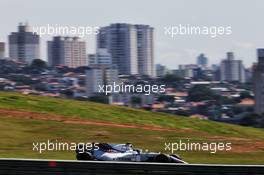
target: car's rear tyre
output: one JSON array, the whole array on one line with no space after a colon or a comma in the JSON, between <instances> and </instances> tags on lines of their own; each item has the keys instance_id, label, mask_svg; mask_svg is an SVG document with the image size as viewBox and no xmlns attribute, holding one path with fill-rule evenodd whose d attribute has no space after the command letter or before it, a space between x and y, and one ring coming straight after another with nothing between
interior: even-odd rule
<instances>
[{"instance_id":1,"label":"car's rear tyre","mask_svg":"<svg viewBox=\"0 0 264 175\"><path fill-rule=\"evenodd\" d=\"M155 162L165 163L169 163L170 162L170 158L166 155L164 154L160 154L155 157Z\"/></svg>"},{"instance_id":2,"label":"car's rear tyre","mask_svg":"<svg viewBox=\"0 0 264 175\"><path fill-rule=\"evenodd\" d=\"M180 160L182 160L182 159L179 155L175 154L171 154L170 156Z\"/></svg>"}]
</instances>

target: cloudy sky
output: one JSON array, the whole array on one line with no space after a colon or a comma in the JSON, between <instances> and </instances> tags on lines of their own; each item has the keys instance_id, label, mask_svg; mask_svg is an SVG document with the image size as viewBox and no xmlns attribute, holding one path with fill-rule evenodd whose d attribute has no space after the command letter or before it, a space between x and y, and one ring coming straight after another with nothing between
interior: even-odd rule
<instances>
[{"instance_id":1,"label":"cloudy sky","mask_svg":"<svg viewBox=\"0 0 264 175\"><path fill-rule=\"evenodd\" d=\"M7 35L12 31L16 31L17 24L20 22L28 21L31 26L44 26L48 24L55 25L55 24L67 26L105 26L111 23L123 22L137 24L149 24L155 28L155 62L164 64L171 68L176 68L179 64L194 63L198 54L205 53L210 60L210 63L219 63L227 51L234 51L236 57L243 60L248 67L256 60L256 48L264 47L264 23L262 17L264 17L264 0L258 0L243 1L239 0L222 0L220 1L212 0L115 0L18 0L0 0L0 14L2 21L0 31L0 41L7 41ZM164 34L164 27L171 26L178 26L178 24L196 26L232 26L232 34L213 38L207 35L185 35L172 38ZM87 48L89 53L93 53L95 49L95 38L93 34L84 38L87 42ZM46 60L46 42L52 36L45 36L41 38L41 57Z\"/></svg>"}]
</instances>

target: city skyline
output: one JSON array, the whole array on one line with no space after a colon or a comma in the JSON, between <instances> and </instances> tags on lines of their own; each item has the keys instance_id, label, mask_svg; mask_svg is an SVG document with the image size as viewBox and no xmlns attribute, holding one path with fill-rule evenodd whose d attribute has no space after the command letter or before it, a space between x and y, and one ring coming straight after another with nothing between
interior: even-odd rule
<instances>
[{"instance_id":1,"label":"city skyline","mask_svg":"<svg viewBox=\"0 0 264 175\"><path fill-rule=\"evenodd\" d=\"M6 10L12 7L13 11L23 15L14 15L10 14L4 26L1 28L0 37L0 41L7 42L7 36L12 32L16 31L16 27L19 22L28 21L31 26L39 26L49 24L56 24L78 26L106 26L113 23L121 23L144 24L149 25L155 28L155 35L154 39L155 45L155 63L161 63L171 68L177 68L179 64L185 64L194 63L197 57L200 53L204 53L209 59L210 64L215 63L219 64L221 60L225 58L225 52L233 51L238 59L242 59L246 67L251 66L253 62L256 62L256 49L264 47L264 42L260 36L264 26L256 20L249 19L256 19L262 14L263 2L257 0L249 2L231 1L223 1L215 3L205 0L206 3L201 4L194 1L176 1L178 2L170 1L166 3L156 2L148 1L141 2L137 1L125 3L119 0L110 3L101 1L94 2L92 7L88 1L77 0L76 2L64 2L63 8L60 1L49 3L49 1L35 3L35 1L29 0L23 2L19 1L7 1L5 0L0 2L2 9L0 13L4 16L4 14L9 14ZM164 35L164 27L179 24L201 25L208 26L216 25L219 26L232 26L232 34L229 36L222 36L219 38L211 38L207 36L179 36L172 38ZM83 39L87 42L87 53L95 53L96 44L95 37L91 35ZM53 36L41 37L41 58L47 61L47 49L45 43ZM80 16L87 16L87 18L77 18ZM26 6L25 9L21 9L21 5ZM235 9L237 3L239 3L239 7ZM252 13L243 13L248 10ZM105 3L103 7L98 4ZM133 13L136 9L139 13ZM157 9L160 13L156 14ZM57 14L58 10L61 13ZM50 9L51 4L53 8Z\"/></svg>"},{"instance_id":2,"label":"city skyline","mask_svg":"<svg viewBox=\"0 0 264 175\"><path fill-rule=\"evenodd\" d=\"M72 34L71 31L77 31L82 27L86 28L87 26L80 26L74 27L72 26L57 26L59 25L51 26L49 24L47 29L47 25L44 33L46 32L48 33L44 35L50 35L52 39L57 38L64 38L68 41L72 40L81 41L82 45L82 64L79 64L73 67L88 66L90 61L93 64L95 58L92 57L102 53L109 58L102 58L109 62L110 58L112 63L112 58L111 53L112 47L107 48L114 43L112 42L121 44L120 46L125 46L124 48L130 48L130 46L126 47L125 41L128 36L133 38L132 43L135 42L132 46L135 46L135 49L132 48L131 53L133 55L137 55L137 59L138 65L134 65L138 68L137 72L142 75L146 72L150 71L150 72L154 71L154 66L153 62L155 57L153 48L154 42L153 35L154 37L154 28L148 25L144 24L115 23L112 23L108 26L99 27L95 27L91 30L94 30L96 39L95 43L96 47L94 53L90 53L86 52L86 46L87 42L79 35L87 35L87 29L83 30L80 34ZM6 56L12 58L21 59L31 59L27 61L25 60L23 62L31 63L33 59L37 59L39 58L45 61L49 64L52 62L50 52L50 42L49 40L44 44L46 45L47 59L43 59L40 55L40 50L41 46L40 43L42 34L39 28L37 29L29 25L28 22L20 22L17 27L17 32L11 32L8 36L8 42L0 42L2 50L1 57L3 58ZM221 67L222 63L226 58L220 59L220 63L208 64L209 60L203 52L196 57L196 63L193 62L188 64L184 63L178 65L179 70L184 65L188 66L197 65L207 68L217 65ZM122 42L119 41L123 34L118 32L122 31L126 31L128 26L133 28L133 32L122 39ZM23 40L18 40L17 35L19 34L24 36L23 42L30 42L24 45L19 46L17 45ZM49 34L49 27L54 28L50 31L57 32L67 32L70 34ZM118 26L116 30L107 31L113 26ZM81 60L76 57L75 59L71 59L72 63ZM115 33L121 36L107 36L111 33ZM206 63L198 63L201 61L201 57L204 57ZM170 69L170 67L161 63L157 63L154 65L162 65ZM243 59L238 58L236 61L243 63ZM227 55L231 53L234 59L234 52L227 52ZM112 38L120 39L115 41L108 40ZM35 37L36 41L33 42L32 39L31 35ZM258 62L253 62L249 68L253 68L251 67ZM26 55L25 49L28 53L28 58L24 58ZM71 67L73 65L65 64L66 66ZM17 54L22 54L22 57L15 55ZM88 25L89 31L93 27L89 26ZM34 43L38 45L33 46L31 42ZM256 48L257 51L263 48ZM23 49L18 52L18 48ZM120 53L120 48L116 48ZM109 56L105 55L105 50ZM143 52L146 57L142 57ZM142 67L140 71L140 66L144 66L145 68ZM142 30L144 27L144 35ZM151 72L148 76L152 76ZM65 27L68 29L65 31ZM141 40L142 37L145 40ZM60 61L63 58L59 58ZM96 60L99 61L104 61L102 60Z\"/></svg>"}]
</instances>

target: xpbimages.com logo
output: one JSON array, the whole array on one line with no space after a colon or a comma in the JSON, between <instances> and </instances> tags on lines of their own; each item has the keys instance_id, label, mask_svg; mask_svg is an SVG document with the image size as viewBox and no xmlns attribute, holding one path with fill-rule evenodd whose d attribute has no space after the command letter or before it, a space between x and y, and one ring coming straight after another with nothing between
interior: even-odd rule
<instances>
[{"instance_id":1,"label":"xpbimages.com logo","mask_svg":"<svg viewBox=\"0 0 264 175\"><path fill-rule=\"evenodd\" d=\"M49 24L41 26L33 26L33 32L41 37L45 35L54 36L52 35L67 36L77 36L82 38L88 35L97 35L99 32L99 26L77 26L63 25L53 24L55 25Z\"/></svg>"},{"instance_id":2,"label":"xpbimages.com logo","mask_svg":"<svg viewBox=\"0 0 264 175\"><path fill-rule=\"evenodd\" d=\"M112 93L144 93L145 95L149 95L153 93L153 94L164 93L165 91L165 85L147 85L137 84L139 85L123 84L124 83L119 84L115 82L112 84L104 85L100 85L98 86L99 88L98 92L101 93L105 93L103 94L108 95Z\"/></svg>"},{"instance_id":3,"label":"xpbimages.com logo","mask_svg":"<svg viewBox=\"0 0 264 175\"><path fill-rule=\"evenodd\" d=\"M54 141L48 140L44 142L33 142L32 145L32 150L37 152L41 154L42 153L48 151L76 151L77 147L80 153L82 153L86 151L93 150L91 149L95 150L99 149L99 143L93 143L89 142L83 143L85 142L80 143L70 142L61 142L57 140Z\"/></svg>"},{"instance_id":4,"label":"xpbimages.com logo","mask_svg":"<svg viewBox=\"0 0 264 175\"><path fill-rule=\"evenodd\" d=\"M202 26L186 24L187 25L181 24L177 25L171 26L165 26L164 29L164 33L165 35L170 37L173 38L177 36L182 36L186 35L191 36L208 36L212 38L216 38L222 36L227 36L232 34L232 27L230 26Z\"/></svg>"},{"instance_id":5,"label":"xpbimages.com logo","mask_svg":"<svg viewBox=\"0 0 264 175\"><path fill-rule=\"evenodd\" d=\"M178 151L200 151L209 152L213 154L217 153L219 151L231 151L232 149L232 144L229 142L223 143L225 142L209 142L211 143L205 142L195 142L188 140L184 141L180 140L177 142L165 142L164 145L164 150L169 152L173 154Z\"/></svg>"}]
</instances>

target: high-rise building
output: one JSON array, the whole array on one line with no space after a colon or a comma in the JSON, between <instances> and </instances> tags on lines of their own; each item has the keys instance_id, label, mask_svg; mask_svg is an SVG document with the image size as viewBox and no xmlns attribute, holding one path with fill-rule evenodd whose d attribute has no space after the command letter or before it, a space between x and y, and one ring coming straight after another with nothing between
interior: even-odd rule
<instances>
[{"instance_id":1,"label":"high-rise building","mask_svg":"<svg viewBox=\"0 0 264 175\"><path fill-rule=\"evenodd\" d=\"M197 71L199 68L200 67L196 64L187 64L183 65L179 65L179 75L182 77L188 78L192 78L196 77L197 73Z\"/></svg>"},{"instance_id":2,"label":"high-rise building","mask_svg":"<svg viewBox=\"0 0 264 175\"><path fill-rule=\"evenodd\" d=\"M88 97L105 94L103 93L105 92L101 92L100 86L101 87L108 85L114 85L114 83L118 84L118 71L116 67L111 65L92 65L86 72L86 92Z\"/></svg>"},{"instance_id":3,"label":"high-rise building","mask_svg":"<svg viewBox=\"0 0 264 175\"><path fill-rule=\"evenodd\" d=\"M0 59L3 59L5 56L5 43L4 42L0 42Z\"/></svg>"},{"instance_id":4,"label":"high-rise building","mask_svg":"<svg viewBox=\"0 0 264 175\"><path fill-rule=\"evenodd\" d=\"M156 76L159 77L164 77L167 73L168 75L168 68L167 70L166 66L160 64L156 64Z\"/></svg>"},{"instance_id":5,"label":"high-rise building","mask_svg":"<svg viewBox=\"0 0 264 175\"><path fill-rule=\"evenodd\" d=\"M233 52L228 52L227 54L227 58L223 60L222 61L220 67L220 73L221 81L234 82L232 81L244 83L245 81L245 69L243 65L242 60L236 60L235 61Z\"/></svg>"},{"instance_id":6,"label":"high-rise building","mask_svg":"<svg viewBox=\"0 0 264 175\"><path fill-rule=\"evenodd\" d=\"M89 64L90 65L99 64L108 65L112 64L112 59L111 55L108 51L107 49L103 48L99 48L98 50L97 48L96 54L89 54L88 56L89 62L88 60Z\"/></svg>"},{"instance_id":7,"label":"high-rise building","mask_svg":"<svg viewBox=\"0 0 264 175\"><path fill-rule=\"evenodd\" d=\"M207 67L208 63L208 59L204 54L200 54L197 58L197 64L202 67L205 68Z\"/></svg>"},{"instance_id":8,"label":"high-rise building","mask_svg":"<svg viewBox=\"0 0 264 175\"><path fill-rule=\"evenodd\" d=\"M120 23L112 24L109 26L101 28L97 37L97 48L107 48L109 53L111 54L112 60L112 64L116 64L118 68L120 74L136 74L154 76L155 73L154 70L153 32L153 28L147 25L136 25Z\"/></svg>"},{"instance_id":9,"label":"high-rise building","mask_svg":"<svg viewBox=\"0 0 264 175\"><path fill-rule=\"evenodd\" d=\"M53 41L48 41L48 62L50 66L62 65L74 68L82 66L86 66L89 64L88 63L86 55L86 44L84 41L80 41L78 37L65 37L57 36L53 38Z\"/></svg>"},{"instance_id":10,"label":"high-rise building","mask_svg":"<svg viewBox=\"0 0 264 175\"><path fill-rule=\"evenodd\" d=\"M88 54L88 65L90 65L97 64L96 55L97 54Z\"/></svg>"},{"instance_id":11,"label":"high-rise building","mask_svg":"<svg viewBox=\"0 0 264 175\"><path fill-rule=\"evenodd\" d=\"M253 72L252 67L249 68L245 69L245 82L252 83L253 74L252 70Z\"/></svg>"},{"instance_id":12,"label":"high-rise building","mask_svg":"<svg viewBox=\"0 0 264 175\"><path fill-rule=\"evenodd\" d=\"M108 51L108 50L103 48L99 48L98 50L97 48L96 56L97 64L112 64L112 59L111 55Z\"/></svg>"},{"instance_id":13,"label":"high-rise building","mask_svg":"<svg viewBox=\"0 0 264 175\"><path fill-rule=\"evenodd\" d=\"M138 55L137 53L138 59L138 71L140 75L147 75L151 77L155 76L154 75L154 50L153 33L154 29L151 27L147 25L135 25L137 30L137 49Z\"/></svg>"},{"instance_id":14,"label":"high-rise building","mask_svg":"<svg viewBox=\"0 0 264 175\"><path fill-rule=\"evenodd\" d=\"M108 50L112 57L112 63L116 65L117 65L119 73L122 74L138 74L138 67L137 46L137 34L136 29L134 25L127 24L123 24L117 23L119 24L111 24L110 26L101 28L98 35L97 40L97 47L98 49L103 48L109 49Z\"/></svg>"},{"instance_id":15,"label":"high-rise building","mask_svg":"<svg viewBox=\"0 0 264 175\"><path fill-rule=\"evenodd\" d=\"M12 32L9 36L9 57L16 60L24 62L29 64L35 59L40 59L40 52L39 43L40 39L38 34L31 32L30 27L29 28L28 24L24 24L20 23L18 27L18 32Z\"/></svg>"},{"instance_id":16,"label":"high-rise building","mask_svg":"<svg viewBox=\"0 0 264 175\"><path fill-rule=\"evenodd\" d=\"M259 114L263 114L264 112L264 48L262 49L258 49L257 51L258 63L254 66L253 71L253 82L254 86L255 102L255 112Z\"/></svg>"}]
</instances>

